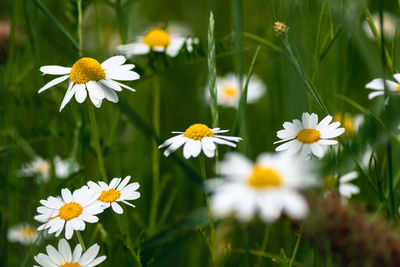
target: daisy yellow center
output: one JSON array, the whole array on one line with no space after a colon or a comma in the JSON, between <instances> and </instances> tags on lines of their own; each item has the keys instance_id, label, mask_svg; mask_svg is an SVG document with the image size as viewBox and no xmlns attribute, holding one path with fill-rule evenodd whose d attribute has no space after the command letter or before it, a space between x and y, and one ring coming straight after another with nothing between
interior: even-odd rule
<instances>
[{"instance_id":1,"label":"daisy yellow center","mask_svg":"<svg viewBox=\"0 0 400 267\"><path fill-rule=\"evenodd\" d=\"M259 165L255 165L252 172L247 181L250 186L257 189L260 189L268 187L279 187L282 185L282 181L280 175L274 170L270 168L266 168Z\"/></svg>"},{"instance_id":2,"label":"daisy yellow center","mask_svg":"<svg viewBox=\"0 0 400 267\"><path fill-rule=\"evenodd\" d=\"M22 228L19 232L20 236L27 238L31 238L35 236L36 234L36 229L31 226L26 226Z\"/></svg>"},{"instance_id":3,"label":"daisy yellow center","mask_svg":"<svg viewBox=\"0 0 400 267\"><path fill-rule=\"evenodd\" d=\"M39 172L42 173L48 173L50 169L50 164L47 162L41 162L38 166L38 168L37 166Z\"/></svg>"},{"instance_id":4,"label":"daisy yellow center","mask_svg":"<svg viewBox=\"0 0 400 267\"><path fill-rule=\"evenodd\" d=\"M72 67L70 74L70 80L76 84L85 84L90 81L98 81L103 79L106 77L105 73L103 69L98 61L92 58L85 57L80 59L77 62L76 61Z\"/></svg>"},{"instance_id":5,"label":"daisy yellow center","mask_svg":"<svg viewBox=\"0 0 400 267\"><path fill-rule=\"evenodd\" d=\"M99 198L97 199L103 202L113 202L119 198L121 194L119 193L121 192L115 189L110 189L108 190L103 190Z\"/></svg>"},{"instance_id":6,"label":"daisy yellow center","mask_svg":"<svg viewBox=\"0 0 400 267\"><path fill-rule=\"evenodd\" d=\"M304 143L311 144L320 140L320 132L315 129L301 129L297 134L296 139L301 142Z\"/></svg>"},{"instance_id":7,"label":"daisy yellow center","mask_svg":"<svg viewBox=\"0 0 400 267\"><path fill-rule=\"evenodd\" d=\"M337 177L332 176L334 175L329 175L327 176L326 176L323 182L323 188L326 190L332 190L336 188L337 188L337 181L338 183Z\"/></svg>"},{"instance_id":8,"label":"daisy yellow center","mask_svg":"<svg viewBox=\"0 0 400 267\"><path fill-rule=\"evenodd\" d=\"M65 204L59 209L59 213L58 216L63 219L67 221L77 217L81 214L83 210L82 206L78 203L74 202L70 202L70 203Z\"/></svg>"},{"instance_id":9,"label":"daisy yellow center","mask_svg":"<svg viewBox=\"0 0 400 267\"><path fill-rule=\"evenodd\" d=\"M170 38L167 32L161 29L156 28L149 31L144 37L143 42L149 46L152 47L162 47L169 46L170 44Z\"/></svg>"},{"instance_id":10,"label":"daisy yellow center","mask_svg":"<svg viewBox=\"0 0 400 267\"><path fill-rule=\"evenodd\" d=\"M223 92L224 96L228 97L230 98L235 97L237 96L237 92L235 88L231 86L227 86L223 88Z\"/></svg>"},{"instance_id":11,"label":"daisy yellow center","mask_svg":"<svg viewBox=\"0 0 400 267\"><path fill-rule=\"evenodd\" d=\"M354 134L355 131L354 126L353 118L347 114L344 115L344 116L340 113L338 113L334 115L334 121L338 121L342 123L342 124L345 129L345 135ZM399 88L398 90L400 91Z\"/></svg>"},{"instance_id":12,"label":"daisy yellow center","mask_svg":"<svg viewBox=\"0 0 400 267\"><path fill-rule=\"evenodd\" d=\"M397 92L400 92L400 83L398 83L398 85L396 89L397 89Z\"/></svg>"},{"instance_id":13,"label":"daisy yellow center","mask_svg":"<svg viewBox=\"0 0 400 267\"><path fill-rule=\"evenodd\" d=\"M213 137L214 135L214 134L209 127L204 124L196 124L192 125L185 131L183 136L189 138L196 140L200 140L204 138L205 137Z\"/></svg>"},{"instance_id":14,"label":"daisy yellow center","mask_svg":"<svg viewBox=\"0 0 400 267\"><path fill-rule=\"evenodd\" d=\"M81 267L83 266L77 263L72 263L68 262L63 264L59 267Z\"/></svg>"}]
</instances>

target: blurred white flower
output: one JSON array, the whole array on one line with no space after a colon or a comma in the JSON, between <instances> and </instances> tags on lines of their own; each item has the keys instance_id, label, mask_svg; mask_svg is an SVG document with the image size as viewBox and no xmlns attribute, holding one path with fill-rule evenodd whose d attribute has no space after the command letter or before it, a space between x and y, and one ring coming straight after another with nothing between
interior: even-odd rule
<instances>
[{"instance_id":1,"label":"blurred white flower","mask_svg":"<svg viewBox=\"0 0 400 267\"><path fill-rule=\"evenodd\" d=\"M239 77L232 73L231 73L221 77L217 77L216 83L217 91L217 104L222 106L238 108L239 103L241 95L241 88L240 84ZM248 86L247 97L247 103L254 103L258 101L265 93L266 87L262 80L256 75L252 75L249 82ZM242 88L244 88L247 77L245 75L242 82ZM208 87L205 88L208 99L210 95Z\"/></svg>"},{"instance_id":2,"label":"blurred white flower","mask_svg":"<svg viewBox=\"0 0 400 267\"><path fill-rule=\"evenodd\" d=\"M85 228L85 222L91 223L95 223L99 220L96 215L103 212L102 203L96 200L99 198L100 194L91 189L87 186L83 186L83 187L71 193L69 189L61 189L62 197L48 197L47 200L41 200L40 202L43 206L38 207L36 212L40 213L33 218L38 221L44 223L37 229L40 230L48 229L48 234L57 233L54 235L59 236L65 225L65 238L69 240L72 236L74 231L83 231Z\"/></svg>"},{"instance_id":3,"label":"blurred white flower","mask_svg":"<svg viewBox=\"0 0 400 267\"><path fill-rule=\"evenodd\" d=\"M339 194L347 198L351 198L352 195L357 194L361 191L360 190L359 187L351 183L350 182L354 180L358 177L358 173L355 171L353 171L351 172L339 177L339 185L338 190Z\"/></svg>"},{"instance_id":4,"label":"blurred white flower","mask_svg":"<svg viewBox=\"0 0 400 267\"><path fill-rule=\"evenodd\" d=\"M36 240L38 236L38 233L35 227L27 223L21 223L21 224L11 227L8 230L8 240L11 242L18 242L24 245L28 245L33 244Z\"/></svg>"},{"instance_id":5,"label":"blurred white flower","mask_svg":"<svg viewBox=\"0 0 400 267\"><path fill-rule=\"evenodd\" d=\"M383 15L383 30L385 37L391 39L394 35L396 31L396 26L397 22L396 18L388 13L385 12ZM376 29L379 37L381 33L380 20L379 14L375 14L371 16ZM375 38L371 29L367 21L363 21L363 29L366 34L370 39L374 39Z\"/></svg>"},{"instance_id":6,"label":"blurred white flower","mask_svg":"<svg viewBox=\"0 0 400 267\"><path fill-rule=\"evenodd\" d=\"M36 182L40 183L42 182L46 182L49 180L50 176L51 165L50 162L38 156L32 161L24 164L23 164L21 168L17 171L17 175L23 177L36 177Z\"/></svg>"},{"instance_id":7,"label":"blurred white flower","mask_svg":"<svg viewBox=\"0 0 400 267\"><path fill-rule=\"evenodd\" d=\"M256 213L264 222L272 222L279 218L283 212L293 219L303 219L307 214L309 209L306 200L297 190L315 185L315 181L311 173L308 169L309 164L304 164L304 160L292 156L287 153L264 153L259 156L255 164L241 154L235 153L229 153L224 161L220 163L220 173L223 179L212 179L207 181L207 188L213 193L211 196L211 208L214 215L218 217L224 217L232 215L242 221L250 221Z\"/></svg>"},{"instance_id":8,"label":"blurred white flower","mask_svg":"<svg viewBox=\"0 0 400 267\"><path fill-rule=\"evenodd\" d=\"M339 112L334 114L333 119L335 121L339 121L345 130L345 134L344 132L343 137L350 137L354 136L360 127L364 120L363 116L359 114L360 115L357 115L353 116L347 113L341 113Z\"/></svg>"},{"instance_id":9,"label":"blurred white flower","mask_svg":"<svg viewBox=\"0 0 400 267\"><path fill-rule=\"evenodd\" d=\"M284 143L276 148L276 151L282 151L287 150L289 153L294 154L300 151L302 155L309 159L310 159L312 154L320 158L325 154L322 146L333 145L337 144L337 141L331 139L339 136L344 133L345 129L343 128L337 128L340 126L340 122L335 122L331 123L333 117L329 115L318 123L318 118L317 114L302 113L302 121L296 119L292 122L286 122L283 124L284 130L277 131L277 137L283 140L275 141L274 144L284 142Z\"/></svg>"},{"instance_id":10,"label":"blurred white flower","mask_svg":"<svg viewBox=\"0 0 400 267\"><path fill-rule=\"evenodd\" d=\"M79 164L73 159L68 159L64 160L59 157L60 156L55 156L54 160L55 174L57 178L59 178L64 179L69 177L70 175L79 170Z\"/></svg>"},{"instance_id":11,"label":"blurred white flower","mask_svg":"<svg viewBox=\"0 0 400 267\"><path fill-rule=\"evenodd\" d=\"M46 267L92 267L97 265L103 262L106 258L106 256L97 257L100 249L99 245L95 244L86 250L86 251L82 256L82 248L80 244L76 246L73 252L71 251L71 247L65 239L60 239L58 245L58 250L49 244L46 249L48 255L41 253L34 257L35 261L41 266Z\"/></svg>"},{"instance_id":12,"label":"blurred white flower","mask_svg":"<svg viewBox=\"0 0 400 267\"><path fill-rule=\"evenodd\" d=\"M173 133L177 133L178 135L166 140L163 144L158 147L160 149L168 146L164 153L165 156L169 156L173 152L183 145L184 145L183 154L186 159L199 156L200 152L203 151L206 156L210 158L215 156L216 144L228 145L236 148L236 144L232 142L239 142L243 138L229 136L217 135L220 133L224 133L229 130L220 130L220 128L216 128L210 129L207 125L203 124L193 124L183 132L171 132Z\"/></svg>"},{"instance_id":13,"label":"blurred white flower","mask_svg":"<svg viewBox=\"0 0 400 267\"><path fill-rule=\"evenodd\" d=\"M397 82L394 82L390 80L384 80L380 78L373 79L371 82L367 83L365 87L368 89L374 90L374 91L368 94L368 99L372 99L378 96L384 95L385 82L389 91L399 93L400 91L400 73L392 75L396 81Z\"/></svg>"},{"instance_id":14,"label":"blurred white flower","mask_svg":"<svg viewBox=\"0 0 400 267\"><path fill-rule=\"evenodd\" d=\"M167 30L164 30L160 28L155 28L148 30L146 34L143 35L136 38L135 42L123 45L117 46L117 51L129 57L133 55L141 55L150 53L151 50L158 52L164 52L171 57L175 57L184 44L186 44L186 48L190 53L193 49L193 44L198 44L199 42L198 38L192 38L184 36L186 30L178 30L182 27L178 26L174 27L169 26Z\"/></svg>"},{"instance_id":15,"label":"blurred white flower","mask_svg":"<svg viewBox=\"0 0 400 267\"><path fill-rule=\"evenodd\" d=\"M123 213L123 209L117 202L122 202L130 206L136 207L126 200L135 200L140 197L140 193L136 191L139 187L139 183L135 182L128 185L131 177L127 176L121 183L121 178L113 178L109 185L101 181L97 183L90 181L88 183L89 187L95 191L97 195L100 194L98 200L103 204L103 208L105 209L111 206L114 212L121 214Z\"/></svg>"},{"instance_id":16,"label":"blurred white flower","mask_svg":"<svg viewBox=\"0 0 400 267\"><path fill-rule=\"evenodd\" d=\"M98 109L100 107L104 98L112 102L117 103L119 100L118 96L114 91L120 91L124 88L134 91L132 88L114 80L129 81L136 80L140 78L139 74L131 70L135 66L132 64L124 64L127 59L123 56L115 56L108 59L101 64L95 59L86 57L82 58L75 62L72 68L52 65L48 66L43 66L39 69L43 74L60 75L64 75L51 81L41 88L38 93L40 93L68 79L69 77L69 85L66 93L61 105L60 112L75 94L76 102L81 103L85 102L88 93L91 101Z\"/></svg>"}]
</instances>

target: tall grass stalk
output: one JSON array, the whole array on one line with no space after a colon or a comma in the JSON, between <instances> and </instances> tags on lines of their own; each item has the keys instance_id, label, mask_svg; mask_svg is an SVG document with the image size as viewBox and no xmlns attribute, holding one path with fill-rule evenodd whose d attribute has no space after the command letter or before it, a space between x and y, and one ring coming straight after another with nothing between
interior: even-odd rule
<instances>
[{"instance_id":1,"label":"tall grass stalk","mask_svg":"<svg viewBox=\"0 0 400 267\"><path fill-rule=\"evenodd\" d=\"M149 220L149 227L148 232L149 236L153 235L155 231L157 218L159 201L160 195L160 155L158 147L158 143L155 139L152 142L152 183L152 191L151 206ZM160 89L159 78L155 77L154 81L153 96L153 127L156 135L159 135L160 131Z\"/></svg>"},{"instance_id":2,"label":"tall grass stalk","mask_svg":"<svg viewBox=\"0 0 400 267\"><path fill-rule=\"evenodd\" d=\"M103 156L101 147L99 133L96 119L93 104L90 102L88 102L88 108L89 114L92 130L92 135L94 140L94 144L97 158L100 172L103 181L108 182L108 180L104 164Z\"/></svg>"},{"instance_id":3,"label":"tall grass stalk","mask_svg":"<svg viewBox=\"0 0 400 267\"><path fill-rule=\"evenodd\" d=\"M212 12L210 12L209 20L208 37L208 69L209 73L208 78L209 78L208 82L208 86L211 99L211 104L212 126L213 128L218 127L218 116L219 118L218 112L217 99L216 76L216 53L215 49L214 28L214 17Z\"/></svg>"},{"instance_id":4,"label":"tall grass stalk","mask_svg":"<svg viewBox=\"0 0 400 267\"><path fill-rule=\"evenodd\" d=\"M393 172L392 155L391 140L389 139L386 146L387 166L388 181L389 203L391 216L393 219L396 215L395 206L395 198L393 184ZM379 9L380 31L380 46L381 50L382 72L382 77L385 77L386 71L387 66L391 71L391 61L387 62L387 51L385 47L384 31L383 26L384 21L383 20L383 1L381 0L379 3ZM389 95L390 93L388 88L386 82L384 82L384 96L385 100L383 106L384 104L385 120L388 125L390 119L390 115L387 109L386 105L386 101L389 101Z\"/></svg>"},{"instance_id":5,"label":"tall grass stalk","mask_svg":"<svg viewBox=\"0 0 400 267\"><path fill-rule=\"evenodd\" d=\"M212 214L208 192L205 192L205 198L208 211L209 223L210 228L209 243L209 247L211 254L213 263L216 264L215 242L215 231L214 222ZM207 176L205 164L204 156L202 153L199 158L200 158L200 168L203 180L203 181L207 181Z\"/></svg>"},{"instance_id":6,"label":"tall grass stalk","mask_svg":"<svg viewBox=\"0 0 400 267\"><path fill-rule=\"evenodd\" d=\"M77 0L77 8L78 12L77 25L78 38L79 50L79 57L82 57L83 53L83 45L82 28L82 19L83 15L82 8L82 0Z\"/></svg>"}]
</instances>

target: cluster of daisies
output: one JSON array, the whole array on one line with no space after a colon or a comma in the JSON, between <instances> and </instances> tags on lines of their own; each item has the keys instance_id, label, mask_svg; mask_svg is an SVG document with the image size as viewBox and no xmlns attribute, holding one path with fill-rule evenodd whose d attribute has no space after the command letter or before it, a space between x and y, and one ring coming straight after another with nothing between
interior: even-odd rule
<instances>
[{"instance_id":1,"label":"cluster of daisies","mask_svg":"<svg viewBox=\"0 0 400 267\"><path fill-rule=\"evenodd\" d=\"M57 238L64 231L64 235L67 240L71 239L75 231L84 231L87 223L95 223L99 221L99 214L103 213L107 208L111 207L114 212L121 215L124 211L119 203L123 203L130 206L136 207L127 201L139 199L140 193L136 190L140 187L138 182L129 183L131 178L129 175L123 179L119 178L113 178L109 184L101 181L97 183L92 181L80 188L71 192L68 188L61 189L61 196L50 196L45 200L39 201L42 205L37 208L38 215L33 218L43 224L36 230L41 231L45 230L46 234L50 235L54 233ZM63 266L68 263L76 263L72 266L94 266L105 260L105 256L99 257L95 259L99 251L99 247L96 243L82 255L82 249L81 245L76 246L72 255L70 247L65 239L60 239L58 247L58 251L52 246L47 246L47 255L41 253L35 257L36 261L43 266ZM32 238L37 237L37 232Z\"/></svg>"}]
</instances>

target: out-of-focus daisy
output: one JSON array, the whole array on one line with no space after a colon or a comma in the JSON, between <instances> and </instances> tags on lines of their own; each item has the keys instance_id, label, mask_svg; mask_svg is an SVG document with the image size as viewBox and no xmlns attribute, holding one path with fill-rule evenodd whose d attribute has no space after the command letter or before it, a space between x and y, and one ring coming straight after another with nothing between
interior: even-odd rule
<instances>
[{"instance_id":1,"label":"out-of-focus daisy","mask_svg":"<svg viewBox=\"0 0 400 267\"><path fill-rule=\"evenodd\" d=\"M216 83L217 89L217 101L218 105L237 108L238 106L241 95L241 88L240 84L239 77L234 74L230 73L222 77L217 77ZM266 90L266 86L258 76L252 75L249 82L248 86L247 97L247 103L255 103L264 95ZM242 88L244 88L247 77L243 76ZM210 97L208 88L206 88L207 96Z\"/></svg>"},{"instance_id":2,"label":"out-of-focus daisy","mask_svg":"<svg viewBox=\"0 0 400 267\"><path fill-rule=\"evenodd\" d=\"M36 240L38 236L38 233L35 227L27 223L23 223L9 228L8 233L8 240L11 242L18 242L24 245L28 245L33 244Z\"/></svg>"},{"instance_id":3,"label":"out-of-focus daisy","mask_svg":"<svg viewBox=\"0 0 400 267\"><path fill-rule=\"evenodd\" d=\"M385 37L391 39L394 35L396 31L396 25L397 23L395 17L394 17L388 13L385 12L383 15L383 30ZM371 16L377 32L380 37L381 32L380 21L380 19L379 14L375 14ZM363 25L363 29L369 38L373 39L375 38L371 29L367 21L364 21Z\"/></svg>"},{"instance_id":4,"label":"out-of-focus daisy","mask_svg":"<svg viewBox=\"0 0 400 267\"><path fill-rule=\"evenodd\" d=\"M46 247L47 254L40 253L34 257L35 261L41 266L46 267L92 267L97 265L103 262L106 258L106 256L97 257L100 249L99 245L95 244L86 250L86 251L82 256L82 248L79 243L72 252L71 247L65 239L60 239L58 243L58 249L50 245Z\"/></svg>"},{"instance_id":5,"label":"out-of-focus daisy","mask_svg":"<svg viewBox=\"0 0 400 267\"><path fill-rule=\"evenodd\" d=\"M338 177L336 174L335 176L331 175L327 176L324 181L325 187L328 191L333 191L337 189L340 195L348 199L353 195L359 193L360 191L359 187L351 183L350 182L354 180L358 177L358 174L355 170L344 175Z\"/></svg>"},{"instance_id":6,"label":"out-of-focus daisy","mask_svg":"<svg viewBox=\"0 0 400 267\"><path fill-rule=\"evenodd\" d=\"M73 173L79 170L79 164L73 159L68 159L64 160L62 159L58 156L57 155L54 159L54 164L56 177L59 178L64 179L68 177Z\"/></svg>"},{"instance_id":7,"label":"out-of-focus daisy","mask_svg":"<svg viewBox=\"0 0 400 267\"><path fill-rule=\"evenodd\" d=\"M46 182L49 180L50 176L51 165L50 162L38 156L31 162L27 163L26 163L22 165L21 169L17 171L17 175L23 177L33 177L35 176L38 183L42 182Z\"/></svg>"},{"instance_id":8,"label":"out-of-focus daisy","mask_svg":"<svg viewBox=\"0 0 400 267\"><path fill-rule=\"evenodd\" d=\"M171 57L175 57L186 42L186 48L190 53L193 48L193 44L198 44L198 38L192 38L184 37L182 34L175 31L166 30L159 28L153 28L148 31L143 36L139 36L134 43L122 45L117 46L117 50L121 53L125 54L129 57L133 55L141 55L150 53L151 50L158 52L164 52Z\"/></svg>"},{"instance_id":9,"label":"out-of-focus daisy","mask_svg":"<svg viewBox=\"0 0 400 267\"><path fill-rule=\"evenodd\" d=\"M371 82L367 83L365 87L368 89L374 90L374 91L368 94L368 99L372 99L378 96L384 95L385 82L389 91L399 93L400 91L400 73L392 75L396 81L396 82L389 80L384 80L380 78L373 79Z\"/></svg>"},{"instance_id":10,"label":"out-of-focus daisy","mask_svg":"<svg viewBox=\"0 0 400 267\"><path fill-rule=\"evenodd\" d=\"M128 185L131 178L132 177L128 176L121 182L121 178L113 178L109 185L101 181L98 184L91 181L88 182L89 187L94 190L96 193L101 195L97 198L103 204L103 208L105 209L111 206L114 211L119 214L123 214L123 209L117 202L122 202L130 206L136 207L126 200L134 200L140 198L140 193L136 191L139 187L139 183L135 182Z\"/></svg>"},{"instance_id":11,"label":"out-of-focus daisy","mask_svg":"<svg viewBox=\"0 0 400 267\"><path fill-rule=\"evenodd\" d=\"M211 197L211 209L215 216L220 217L224 217L232 215L243 221L248 221L258 214L261 219L266 222L271 222L279 218L283 212L293 219L302 219L308 214L308 206L306 200L297 190L308 187L316 184L313 177L302 160L291 156L287 153L264 153L259 156L255 164L241 154L235 153L229 153L226 158L220 165L220 172L224 179L211 179L207 184L208 188L214 193Z\"/></svg>"},{"instance_id":12,"label":"out-of-focus daisy","mask_svg":"<svg viewBox=\"0 0 400 267\"><path fill-rule=\"evenodd\" d=\"M83 231L85 228L85 222L90 223L96 223L98 220L97 214L103 212L102 202L96 201L100 195L100 193L94 191L87 186L83 186L83 187L74 191L72 195L69 189L61 189L62 198L49 196L46 200L41 200L40 202L43 206L38 207L36 212L40 213L33 218L38 221L44 223L37 229L40 230L48 229L48 234L57 233L54 235L59 236L65 225L65 235L66 239L70 239L72 236L74 231Z\"/></svg>"},{"instance_id":13,"label":"out-of-focus daisy","mask_svg":"<svg viewBox=\"0 0 400 267\"><path fill-rule=\"evenodd\" d=\"M360 115L352 116L350 114L346 113L343 114L339 112L334 114L333 119L335 121L336 121L340 122L345 130L345 133L342 135L345 137L353 137L360 126L364 118Z\"/></svg>"},{"instance_id":14,"label":"out-of-focus daisy","mask_svg":"<svg viewBox=\"0 0 400 267\"><path fill-rule=\"evenodd\" d=\"M206 156L210 158L215 156L216 144L228 145L236 148L236 144L232 142L239 142L243 138L237 137L219 135L220 133L224 133L229 130L220 130L220 128L216 128L210 129L207 125L203 124L193 124L183 132L171 132L178 134L178 135L166 140L163 144L158 147L159 149L164 147L168 147L163 154L166 156L168 156L173 152L183 145L184 145L183 154L186 159L199 156L200 152L203 151Z\"/></svg>"},{"instance_id":15,"label":"out-of-focus daisy","mask_svg":"<svg viewBox=\"0 0 400 267\"><path fill-rule=\"evenodd\" d=\"M284 130L277 131L277 137L281 139L280 141L274 142L274 144L284 142L284 143L276 148L276 151L281 151L288 150L289 153L294 154L300 151L306 158L310 158L312 154L320 158L324 153L323 146L337 144L337 141L331 139L339 136L344 133L345 129L343 128L337 128L340 126L340 122L335 122L331 123L332 119L332 116L328 115L322 121L318 123L318 118L317 114L302 113L302 121L296 119L292 122L286 122L283 124Z\"/></svg>"},{"instance_id":16,"label":"out-of-focus daisy","mask_svg":"<svg viewBox=\"0 0 400 267\"><path fill-rule=\"evenodd\" d=\"M66 93L61 105L60 110L61 111L74 95L77 102L82 104L84 102L88 94L91 101L96 107L100 107L103 99L105 98L110 101L116 103L119 101L118 95L114 91L120 91L124 88L134 91L132 88L114 80L130 81L139 79L140 75L131 70L135 66L132 64L124 64L127 59L123 56L114 56L100 64L96 59L85 57L80 59L73 64L72 68L52 65L48 66L41 66L40 71L44 74L63 75L51 81L41 88L38 93L40 93L68 79L69 77L69 85Z\"/></svg>"}]
</instances>

